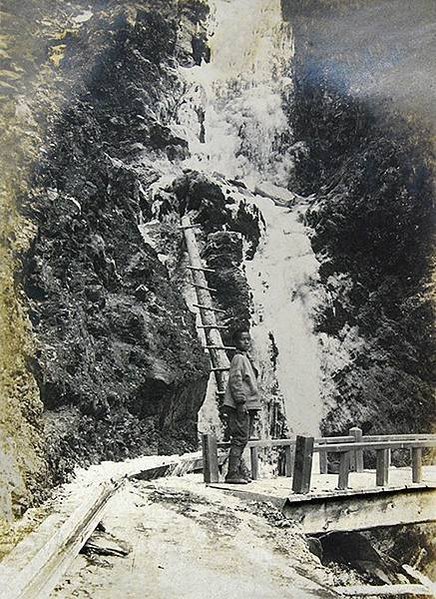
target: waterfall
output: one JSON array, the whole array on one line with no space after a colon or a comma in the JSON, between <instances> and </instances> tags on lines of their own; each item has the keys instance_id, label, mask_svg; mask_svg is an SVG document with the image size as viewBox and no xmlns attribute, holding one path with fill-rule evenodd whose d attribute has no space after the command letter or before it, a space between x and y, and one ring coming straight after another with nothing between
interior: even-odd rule
<instances>
[{"instance_id":1,"label":"waterfall","mask_svg":"<svg viewBox=\"0 0 436 599\"><path fill-rule=\"evenodd\" d=\"M292 80L285 76L286 67L293 54L293 42L289 25L284 23L281 17L280 0L212 0L211 5L210 33L211 63L182 70L186 80L190 83L190 94L179 110L179 119L189 137L191 157L185 166L211 173L223 174L228 179L240 179L250 186L261 180L272 179L277 184L285 185L289 174L290 158L279 151L280 136L287 129L287 120L282 108L282 96L291 92ZM199 130L198 113L203 113L204 140Z\"/></svg>"},{"instance_id":2,"label":"waterfall","mask_svg":"<svg viewBox=\"0 0 436 599\"><path fill-rule=\"evenodd\" d=\"M180 68L188 89L178 112L178 129L188 138L191 155L182 166L204 172L229 188L236 201L252 202L262 214L265 226L260 244L253 258L245 261L246 274L253 296L252 332L256 356L261 368L261 384L263 392L283 399L290 431L317 435L322 414L320 391L321 375L318 339L313 332L312 314L317 302L315 290L318 266L305 228L299 217L305 210L304 202L293 209L278 206L258 191L268 186L276 190L283 197L291 199L294 195L286 189L292 167L292 158L282 141L289 127L283 107L292 93L292 81L288 74L288 66L293 54L292 30L282 20L280 0L211 0L210 33L211 63L189 68ZM236 179L247 186L245 193L231 183Z\"/></svg>"}]
</instances>

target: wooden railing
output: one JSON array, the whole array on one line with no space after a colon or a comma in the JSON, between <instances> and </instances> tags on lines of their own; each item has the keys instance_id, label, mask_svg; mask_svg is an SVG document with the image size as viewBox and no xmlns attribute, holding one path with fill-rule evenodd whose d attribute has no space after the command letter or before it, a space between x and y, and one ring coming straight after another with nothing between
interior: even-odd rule
<instances>
[{"instance_id":1,"label":"wooden railing","mask_svg":"<svg viewBox=\"0 0 436 599\"><path fill-rule=\"evenodd\" d=\"M319 452L320 460L320 474L326 474L328 470L328 453L339 454L338 490L348 488L350 472L364 472L364 452L376 451L376 486L386 486L389 481L390 454L392 450L403 449L409 450L411 454L412 482L417 483L422 482L422 449L436 447L436 435L432 434L363 435L361 429L353 426L347 436L327 437L300 437L285 439L250 440L247 446L250 450L252 479L257 480L259 472L259 448L284 448L284 475L292 478L292 492L297 493L308 493L310 489L313 455ZM222 462L222 453L230 447L230 442L218 442L213 435L205 434L203 440L204 478L206 483L219 482L219 462Z\"/></svg>"}]
</instances>

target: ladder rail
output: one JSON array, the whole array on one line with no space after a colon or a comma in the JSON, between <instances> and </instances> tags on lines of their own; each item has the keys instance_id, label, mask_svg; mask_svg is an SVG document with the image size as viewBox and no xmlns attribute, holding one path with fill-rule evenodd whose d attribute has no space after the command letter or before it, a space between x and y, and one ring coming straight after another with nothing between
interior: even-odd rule
<instances>
[{"instance_id":1,"label":"ladder rail","mask_svg":"<svg viewBox=\"0 0 436 599\"><path fill-rule=\"evenodd\" d=\"M200 255L195 232L196 227L192 226L189 216L184 216L181 221L181 225L186 243L189 262L188 268L191 272L192 281L198 302L193 306L198 309L201 322L196 327L204 331L206 342L206 348L209 353L211 362L211 370L214 374L218 391L217 396L222 398L226 385L230 364L222 338L221 333L226 327L217 323L215 314L225 314L225 311L214 307L212 300L211 293L217 291L210 287L206 278L206 273L215 273L214 269L204 266Z\"/></svg>"}]
</instances>

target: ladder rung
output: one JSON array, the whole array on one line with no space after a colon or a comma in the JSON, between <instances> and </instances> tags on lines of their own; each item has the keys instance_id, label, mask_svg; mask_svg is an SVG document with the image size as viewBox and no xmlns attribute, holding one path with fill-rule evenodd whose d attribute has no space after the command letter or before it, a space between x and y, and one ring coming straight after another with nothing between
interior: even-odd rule
<instances>
[{"instance_id":1,"label":"ladder rung","mask_svg":"<svg viewBox=\"0 0 436 599\"><path fill-rule=\"evenodd\" d=\"M227 327L223 325L197 325L196 324L197 328L204 329L227 329Z\"/></svg>"},{"instance_id":2,"label":"ladder rung","mask_svg":"<svg viewBox=\"0 0 436 599\"><path fill-rule=\"evenodd\" d=\"M216 390L216 395L225 395L225 393L227 392L218 390L217 392Z\"/></svg>"},{"instance_id":3,"label":"ladder rung","mask_svg":"<svg viewBox=\"0 0 436 599\"><path fill-rule=\"evenodd\" d=\"M211 269L207 267L200 267L188 265L187 268L191 270L201 271L208 272L213 272L211 273L217 272L213 269Z\"/></svg>"},{"instance_id":4,"label":"ladder rung","mask_svg":"<svg viewBox=\"0 0 436 599\"><path fill-rule=\"evenodd\" d=\"M208 345L204 347L207 349L226 350L235 350L238 348L231 346L220 346L212 345Z\"/></svg>"},{"instance_id":5,"label":"ladder rung","mask_svg":"<svg viewBox=\"0 0 436 599\"><path fill-rule=\"evenodd\" d=\"M212 366L211 371L228 371L231 369L228 367L213 367Z\"/></svg>"},{"instance_id":6,"label":"ladder rung","mask_svg":"<svg viewBox=\"0 0 436 599\"><path fill-rule=\"evenodd\" d=\"M206 286L200 285L194 284L196 283L190 283L196 288L197 288L209 291L209 292L216 293L217 291L217 289Z\"/></svg>"},{"instance_id":7,"label":"ladder rung","mask_svg":"<svg viewBox=\"0 0 436 599\"><path fill-rule=\"evenodd\" d=\"M178 228L181 230L183 230L195 228L199 228L201 226L197 224L189 224L191 225L181 226Z\"/></svg>"},{"instance_id":8,"label":"ladder rung","mask_svg":"<svg viewBox=\"0 0 436 599\"><path fill-rule=\"evenodd\" d=\"M225 313L225 310L209 307L203 305L193 304L193 307L198 308L203 310L207 310L219 313Z\"/></svg>"}]
</instances>

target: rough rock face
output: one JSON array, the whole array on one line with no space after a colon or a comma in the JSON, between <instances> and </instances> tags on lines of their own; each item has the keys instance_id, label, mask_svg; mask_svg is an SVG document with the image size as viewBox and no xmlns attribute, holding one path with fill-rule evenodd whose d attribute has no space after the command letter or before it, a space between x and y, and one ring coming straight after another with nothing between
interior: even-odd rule
<instances>
[{"instance_id":1,"label":"rough rock face","mask_svg":"<svg viewBox=\"0 0 436 599\"><path fill-rule=\"evenodd\" d=\"M204 399L210 364L196 333L194 314L188 309L189 281L180 217L187 212L201 227L199 242L205 257L216 265L220 301L228 284L236 291L224 319L230 328L248 318L249 294L241 266L243 248L254 252L260 233L258 217L242 203L236 209L232 196L202 174L180 168L188 153L187 141L174 132L175 113L184 88L176 66L189 67L209 58L203 21L208 13L207 3L200 0L150 0L141 4L113 0L92 8L79 2L38 3L28 0L21 15L10 6L11 29L18 31L8 52L18 78L7 100L5 114L15 116L8 121L10 171L23 180L0 204L9 218L2 234L16 241L15 246L4 244L6 270L1 292L8 316L3 347L8 346L2 384L11 407L0 424L2 460L0 478L6 482L1 511L11 511L11 498L25 507L32 499L32 492L64 479L74 466L104 459L120 459L146 453L183 451L197 446L197 413ZM232 255L228 265L219 257L224 250Z\"/></svg>"},{"instance_id":2,"label":"rough rock face","mask_svg":"<svg viewBox=\"0 0 436 599\"><path fill-rule=\"evenodd\" d=\"M174 197L173 206L183 213L188 212L194 215L194 222L201 225L197 235L202 257L215 272L206 274L211 287L216 290L214 297L218 307L226 311L221 322L227 327L223 334L224 342L232 346L232 334L237 328L249 325L251 300L249 287L242 266L245 257L254 254L261 234L261 217L257 210L242 201L235 206L231 193L225 194L219 185L202 174L188 170L184 175L174 180L168 191Z\"/></svg>"},{"instance_id":3,"label":"rough rock face","mask_svg":"<svg viewBox=\"0 0 436 599\"><path fill-rule=\"evenodd\" d=\"M2 366L2 394L6 398L0 423L0 478L4 492L0 499L0 512L11 516L11 496L16 508L28 505L37 490L63 478L75 464L160 451L169 452L196 447L196 416L205 394L210 364L197 338L193 317L179 291L179 274L169 271L156 251L143 238L137 225L152 218L148 190L161 174L154 164L175 162L187 156L187 142L173 133L169 125L181 88L175 68L178 62L190 66L208 54L201 22L208 10L204 2L167 0L139 4L113 0L91 8L80 2L28 2L7 7L7 26L11 33L1 53L7 70L2 72L2 117L6 127L6 143L2 153L5 177L2 181L2 271L1 286L2 342L0 354ZM171 238L173 262L183 255L183 239L178 227L182 207L175 203L171 222L161 229Z\"/></svg>"},{"instance_id":4,"label":"rough rock face","mask_svg":"<svg viewBox=\"0 0 436 599\"><path fill-rule=\"evenodd\" d=\"M318 315L317 329L323 336L327 352L338 360L327 360L325 388L325 418L322 426L325 433L346 431L349 426L360 425L366 433L430 431L435 418L433 393L434 375L433 299L431 293L434 188L433 184L431 134L428 128L428 110L423 108L420 97L426 94L427 82L417 81L410 62L399 60L392 66L394 37L425 21L424 15L435 8L425 1L417 3L417 23L408 21L408 7L399 4L386 13L375 3L356 2L353 7L327 1L319 4L308 2L305 8L284 2L295 29L296 43L294 111L291 116L294 135L304 149L296 159L295 182L303 193L316 193L316 200L307 214L307 221L313 228L312 245L321 263L320 276L329 301ZM389 35L383 38L377 51L387 59L369 65L360 46L335 34L336 27L355 32L344 25L362 17L366 10L381 13L381 19L389 19ZM411 60L426 64L429 41L425 37ZM391 97L384 86L384 69L388 69L397 90ZM412 77L415 96L405 99L404 80ZM381 25L373 17L371 29ZM428 89L425 106L432 92Z\"/></svg>"},{"instance_id":5,"label":"rough rock face","mask_svg":"<svg viewBox=\"0 0 436 599\"><path fill-rule=\"evenodd\" d=\"M25 261L24 288L31 306L30 317L40 346L33 367L46 410L55 411L75 410L71 430L59 440L70 447L75 459L117 458L142 452L190 447L196 443L196 415L204 397L209 365L195 333L194 319L154 249L145 243L138 228L142 199L149 182L141 159L145 154L148 160L184 157L187 143L171 134L168 124L172 99L176 100L178 82L170 64L176 55L178 26L175 4L168 2L165 10L139 10L132 16L118 15L112 25L108 47L98 48L91 67L79 82L70 101L51 132L52 141L35 174L35 193L24 205L25 212L37 225L39 230ZM102 31L98 29L68 45L63 63L67 74L75 71L85 56L95 49L92 36ZM56 420L51 413L48 428L52 434L50 460L58 460ZM165 440L167 432L173 440L168 447Z\"/></svg>"},{"instance_id":6,"label":"rough rock face","mask_svg":"<svg viewBox=\"0 0 436 599\"><path fill-rule=\"evenodd\" d=\"M345 368L336 368L337 406L327 416L325 427L334 431L344 424L338 414L347 415L350 424L357 422L366 431L430 431L434 413L431 357L434 353L432 335L432 302L429 290L431 267L431 176L426 164L424 141L416 142L413 133L400 131L386 133L379 127L370 130L371 142L356 148L353 165L342 166L336 176L342 180L321 192L318 205L308 215L308 220L314 228L313 248L324 256L320 272L323 283L330 294L331 304L319 316L317 329L344 341L354 330L363 342L351 348L351 361Z\"/></svg>"}]
</instances>

